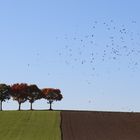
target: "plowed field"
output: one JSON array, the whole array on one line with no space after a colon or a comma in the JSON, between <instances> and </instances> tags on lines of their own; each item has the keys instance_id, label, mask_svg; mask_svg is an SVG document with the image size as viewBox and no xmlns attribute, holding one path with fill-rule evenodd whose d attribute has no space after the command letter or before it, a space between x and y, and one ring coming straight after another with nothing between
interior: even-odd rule
<instances>
[{"instance_id":1,"label":"plowed field","mask_svg":"<svg viewBox=\"0 0 140 140\"><path fill-rule=\"evenodd\" d=\"M61 113L62 119L62 126L63 140L140 140L140 114L138 113L120 113L100 112L87 112L65 111Z\"/></svg>"}]
</instances>

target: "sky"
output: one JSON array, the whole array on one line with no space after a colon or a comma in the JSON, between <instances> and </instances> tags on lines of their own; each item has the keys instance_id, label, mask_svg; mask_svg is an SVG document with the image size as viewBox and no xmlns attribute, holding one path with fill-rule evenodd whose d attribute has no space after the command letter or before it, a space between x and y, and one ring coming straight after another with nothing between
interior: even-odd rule
<instances>
[{"instance_id":1,"label":"sky","mask_svg":"<svg viewBox=\"0 0 140 140\"><path fill-rule=\"evenodd\" d=\"M139 84L140 80L140 19L139 15L140 11L139 7L140 1L138 0L87 0L34 0L26 0L22 1L16 0L0 0L0 83L5 83L11 85L15 83L20 83L37 84L39 88L51 87L60 89L64 97L61 102L55 102L53 105L54 109L79 110L106 111L140 111L140 93L139 95L140 88ZM17 101L9 101L5 102L3 108L6 110L16 110L18 107ZM38 109L45 109L50 107L45 100L35 101L33 108ZM29 109L29 102L22 104L22 109Z\"/></svg>"}]
</instances>

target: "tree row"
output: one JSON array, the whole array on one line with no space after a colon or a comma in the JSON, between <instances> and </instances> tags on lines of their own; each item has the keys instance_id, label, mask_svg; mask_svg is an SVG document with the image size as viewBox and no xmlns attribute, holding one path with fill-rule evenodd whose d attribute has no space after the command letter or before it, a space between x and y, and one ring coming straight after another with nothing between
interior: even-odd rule
<instances>
[{"instance_id":1,"label":"tree row","mask_svg":"<svg viewBox=\"0 0 140 140\"><path fill-rule=\"evenodd\" d=\"M25 83L15 83L17 84L10 85L4 84L0 84L0 109L2 112L2 103L6 101L7 100L12 99L18 102L19 108L18 106L18 110L21 110L21 104L27 101L29 101L30 105L30 110L33 110L33 104L36 100L45 99L47 100L50 106L49 110L52 110L52 104L54 101L58 101L62 100L63 97L61 93L60 89L51 88L47 88L39 89L37 85L34 84L30 85L29 85Z\"/></svg>"}]
</instances>

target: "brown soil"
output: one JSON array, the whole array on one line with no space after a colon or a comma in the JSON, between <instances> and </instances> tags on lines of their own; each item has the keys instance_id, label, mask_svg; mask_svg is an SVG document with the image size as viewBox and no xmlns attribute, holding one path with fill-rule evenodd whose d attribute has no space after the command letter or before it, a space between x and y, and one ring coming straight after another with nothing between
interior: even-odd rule
<instances>
[{"instance_id":1,"label":"brown soil","mask_svg":"<svg viewBox=\"0 0 140 140\"><path fill-rule=\"evenodd\" d=\"M130 113L110 112L92 112L72 111L62 111L61 118L62 116L62 129L63 135L62 133L63 139L64 140L140 140L140 113Z\"/></svg>"}]
</instances>

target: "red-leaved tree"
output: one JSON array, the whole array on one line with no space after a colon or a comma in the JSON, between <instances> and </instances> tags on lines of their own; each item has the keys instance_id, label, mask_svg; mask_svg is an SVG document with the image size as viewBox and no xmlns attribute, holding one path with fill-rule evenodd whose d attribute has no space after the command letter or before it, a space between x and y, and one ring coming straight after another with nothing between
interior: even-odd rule
<instances>
[{"instance_id":1,"label":"red-leaved tree","mask_svg":"<svg viewBox=\"0 0 140 140\"><path fill-rule=\"evenodd\" d=\"M21 103L23 103L27 100L28 94L28 85L26 83L22 83L20 84L18 83L11 86L11 95L14 101L15 99L17 101L19 105L19 109L17 110L21 110Z\"/></svg>"},{"instance_id":2,"label":"red-leaved tree","mask_svg":"<svg viewBox=\"0 0 140 140\"><path fill-rule=\"evenodd\" d=\"M43 98L48 100L48 102L50 105L49 111L50 110L52 110L52 105L53 101L60 101L63 97L60 90L59 89L49 88L46 88L42 89Z\"/></svg>"}]
</instances>

